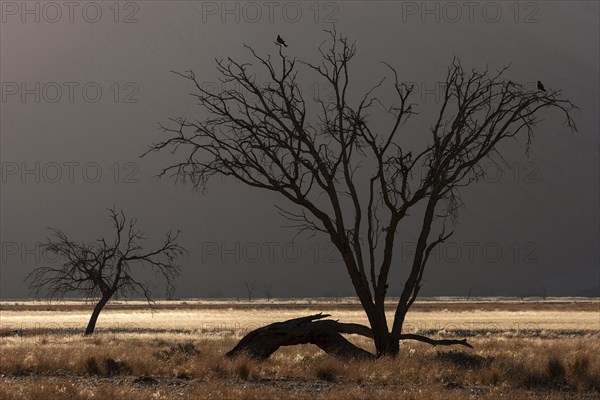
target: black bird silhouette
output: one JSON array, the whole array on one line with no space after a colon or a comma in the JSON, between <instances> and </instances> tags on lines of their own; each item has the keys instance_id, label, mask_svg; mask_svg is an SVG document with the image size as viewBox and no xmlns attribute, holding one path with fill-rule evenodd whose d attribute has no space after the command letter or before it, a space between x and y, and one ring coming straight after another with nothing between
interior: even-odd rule
<instances>
[{"instance_id":1,"label":"black bird silhouette","mask_svg":"<svg viewBox=\"0 0 600 400\"><path fill-rule=\"evenodd\" d=\"M537 89L545 92L546 90L543 84L538 80L537 83Z\"/></svg>"},{"instance_id":2,"label":"black bird silhouette","mask_svg":"<svg viewBox=\"0 0 600 400\"><path fill-rule=\"evenodd\" d=\"M276 42L286 47L288 47L288 46L282 38L278 35L277 34Z\"/></svg>"}]
</instances>

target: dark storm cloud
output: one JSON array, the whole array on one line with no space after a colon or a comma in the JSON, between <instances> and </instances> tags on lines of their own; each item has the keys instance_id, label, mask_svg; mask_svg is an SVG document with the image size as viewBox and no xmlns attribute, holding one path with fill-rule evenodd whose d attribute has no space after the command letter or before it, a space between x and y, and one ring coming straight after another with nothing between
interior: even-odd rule
<instances>
[{"instance_id":1,"label":"dark storm cloud","mask_svg":"<svg viewBox=\"0 0 600 400\"><path fill-rule=\"evenodd\" d=\"M398 68L401 80L414 83L419 113L406 128L415 135L428 129L440 102L441 84L453 55L460 57L463 65L496 69L511 64L508 78L533 87L540 79L547 89L562 88L568 98L583 109L575 115L580 133L571 133L554 113L545 115L529 158L524 155L524 143L514 143L506 149L508 163L502 171L490 161L484 181L463 191L467 208L462 210L453 238L434 255L423 290L425 295L464 294L472 287L474 295L497 294L599 295L599 92L598 2L540 2L233 2L142 1L122 2L6 2L2 2L0 51L1 83L1 215L2 257L0 297L13 298L28 295L22 279L37 264L49 262L36 246L45 239L49 225L85 242L110 233L105 208L115 205L138 219L151 242L170 229L182 229L183 245L189 249L177 290L178 297L244 296L244 280L254 280L260 286L272 283L275 296L351 295L353 290L338 256L325 237L294 239L294 232L284 228L272 204L286 204L277 196L247 188L231 179L214 179L205 196L167 178L153 178L171 159L165 154L139 159L147 145L161 137L156 124L177 116L200 117L186 82L169 72L193 69L207 88L220 88L214 60L229 57L249 61L244 42L263 54L277 54L276 35L284 37L288 54L313 61L330 25L357 42L358 54L351 69L357 88L367 88L387 73L379 61L386 61ZM399 263L409 258L417 235L411 223L401 229L396 250ZM326 94L329 89L308 72L300 77L305 92ZM396 267L390 287L392 296L401 290L402 265Z\"/></svg>"}]
</instances>

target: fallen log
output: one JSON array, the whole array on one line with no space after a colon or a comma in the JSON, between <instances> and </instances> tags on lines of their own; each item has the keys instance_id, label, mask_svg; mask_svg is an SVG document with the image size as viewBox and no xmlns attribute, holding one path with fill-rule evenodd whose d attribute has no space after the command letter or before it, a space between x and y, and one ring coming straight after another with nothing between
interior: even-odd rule
<instances>
[{"instance_id":1,"label":"fallen log","mask_svg":"<svg viewBox=\"0 0 600 400\"><path fill-rule=\"evenodd\" d=\"M371 360L376 359L375 355L349 342L342 334L357 334L370 338L374 338L371 329L363 325L351 323L341 323L335 320L323 320L331 315L319 313L312 315L275 323L253 330L243 337L233 349L226 353L226 357L230 358L244 355L261 360L266 360L281 347L302 344L314 344L329 354L339 359L345 360L352 359L362 359ZM415 340L434 345L461 345L473 348L465 339L458 340L448 339L442 339L438 340L415 334L401 334L399 340Z\"/></svg>"},{"instance_id":2,"label":"fallen log","mask_svg":"<svg viewBox=\"0 0 600 400\"><path fill-rule=\"evenodd\" d=\"M257 329L249 333L230 351L226 353L226 357L234 357L244 354L256 359L265 360L282 346L313 343L329 354L340 359L375 359L373 354L356 346L343 337L338 329L345 329L345 333L354 333L349 331L351 327L345 326L354 324L341 324L336 321L330 320L319 321L331 315L319 313L314 315L274 323Z\"/></svg>"}]
</instances>

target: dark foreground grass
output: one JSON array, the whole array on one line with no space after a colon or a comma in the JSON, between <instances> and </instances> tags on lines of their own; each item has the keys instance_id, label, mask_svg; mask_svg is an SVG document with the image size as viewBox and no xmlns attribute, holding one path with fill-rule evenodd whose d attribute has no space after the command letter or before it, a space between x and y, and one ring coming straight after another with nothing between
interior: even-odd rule
<instances>
[{"instance_id":1,"label":"dark foreground grass","mask_svg":"<svg viewBox=\"0 0 600 400\"><path fill-rule=\"evenodd\" d=\"M90 399L350 399L454 399L477 398L485 399L508 398L512 400L531 398L558 399L568 398L597 399L600 395L600 335L546 338L480 337L472 339L473 350L430 346L413 342L403 342L399 358L370 361L339 362L310 345L283 348L265 363L245 358L227 360L222 355L234 345L235 338L209 339L195 339L186 335L168 334L152 339L130 335L100 334L93 337L82 337L78 335L49 335L20 338L4 338L0 343L0 400L23 399L67 400ZM351 338L367 349L370 343L357 338Z\"/></svg>"}]
</instances>

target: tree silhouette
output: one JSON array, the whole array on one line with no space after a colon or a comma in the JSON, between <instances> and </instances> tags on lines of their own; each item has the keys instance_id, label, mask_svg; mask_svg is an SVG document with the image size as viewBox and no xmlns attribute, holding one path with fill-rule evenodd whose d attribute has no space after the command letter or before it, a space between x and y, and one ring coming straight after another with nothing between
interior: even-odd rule
<instances>
[{"instance_id":1,"label":"tree silhouette","mask_svg":"<svg viewBox=\"0 0 600 400\"><path fill-rule=\"evenodd\" d=\"M256 284L254 280L253 282L244 281L244 283L247 294L248 301L251 302L253 294L256 288Z\"/></svg>"},{"instance_id":2,"label":"tree silhouette","mask_svg":"<svg viewBox=\"0 0 600 400\"><path fill-rule=\"evenodd\" d=\"M272 299L273 295L272 287L272 283L267 283L269 284L265 284L261 290L261 291L267 300L268 301L270 301Z\"/></svg>"},{"instance_id":3,"label":"tree silhouette","mask_svg":"<svg viewBox=\"0 0 600 400\"><path fill-rule=\"evenodd\" d=\"M416 113L412 99L413 86L401 82L396 68L384 63L391 78L391 85L382 79L357 97L349 65L356 54L356 45L334 31L327 31L330 39L319 46L320 59L316 64L285 56L279 48L278 57L262 56L246 45L253 61L217 60L217 69L225 86L215 94L206 90L193 72L177 73L195 86L194 97L204 115L202 120L172 119L170 125L160 125L168 138L151 146L148 152L167 150L180 158L160 172L204 189L213 176L231 176L253 188L279 193L291 208L277 208L297 231L325 235L337 249L368 319L370 327L355 328L354 332L373 338L378 356L399 354L399 340L410 339L436 344L466 344L465 340L435 340L421 336L402 334L405 317L420 292L427 262L432 251L452 235L448 228L461 204L459 189L476 181L483 173L482 164L488 157L502 157L499 145L518 137L526 138L525 149L530 147L540 111L551 108L561 111L568 126L575 129L571 113L576 107L558 91L541 92L504 78L507 68L494 72L483 70L465 70L456 57L448 68L439 112L425 137L427 142L418 150L411 150L409 138L402 134L406 121ZM418 239L409 265L401 265L394 254L397 227L410 213L413 220L419 219ZM316 98L317 110L308 104L301 91L298 76L300 71L314 74L333 89L330 96ZM407 270L404 285L389 326L385 309L391 267ZM393 105L377 94L386 88L396 96ZM389 125L383 128L384 119L371 119L376 110L383 110ZM309 318L301 321L306 324L324 322Z\"/></svg>"},{"instance_id":4,"label":"tree silhouette","mask_svg":"<svg viewBox=\"0 0 600 400\"><path fill-rule=\"evenodd\" d=\"M93 333L100 313L104 307L113 296L126 297L136 294L146 299L151 306L151 292L147 284L135 277L135 271L149 267L166 281L168 295L172 293L175 278L180 274L180 268L175 262L185 251L177 242L179 233L167 233L161 245L154 250L144 251L139 242L144 239L143 233L136 229L136 218L127 220L123 211L118 212L114 209L109 209L109 216L116 234L112 241L101 238L90 244L82 243L70 239L62 231L51 228L52 235L42 246L43 250L64 261L60 267L39 266L26 277L31 291L38 296L43 293L51 299L64 297L68 294L78 294L97 301L85 331L86 336Z\"/></svg>"}]
</instances>

